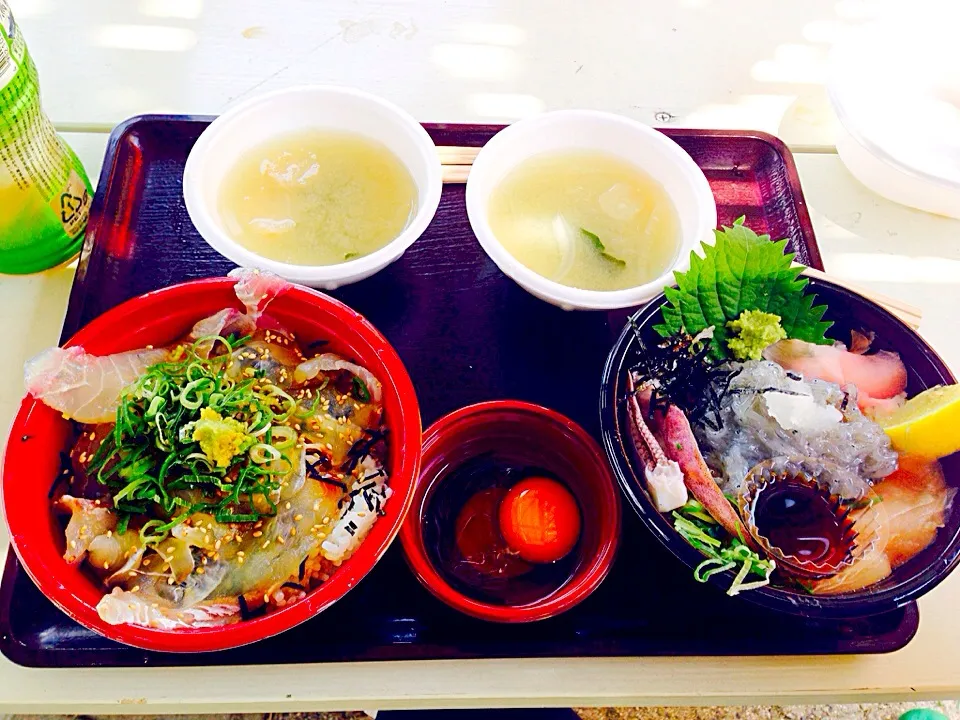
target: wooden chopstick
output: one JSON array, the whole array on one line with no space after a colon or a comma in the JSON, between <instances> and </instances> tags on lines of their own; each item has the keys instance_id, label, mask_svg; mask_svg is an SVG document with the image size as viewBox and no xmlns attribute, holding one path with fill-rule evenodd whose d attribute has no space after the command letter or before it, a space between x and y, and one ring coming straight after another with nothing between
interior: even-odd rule
<instances>
[{"instance_id":1,"label":"wooden chopstick","mask_svg":"<svg viewBox=\"0 0 960 720\"><path fill-rule=\"evenodd\" d=\"M481 148L472 147L450 146L437 146L437 152L442 165L471 165L479 152Z\"/></svg>"},{"instance_id":2,"label":"wooden chopstick","mask_svg":"<svg viewBox=\"0 0 960 720\"><path fill-rule=\"evenodd\" d=\"M908 303L812 268L804 267L803 275L827 281L852 291L880 305L914 329L919 327L922 316L921 309ZM442 166L442 175L444 184L462 184L466 182L473 162L481 148L453 146L438 146L437 150Z\"/></svg>"},{"instance_id":3,"label":"wooden chopstick","mask_svg":"<svg viewBox=\"0 0 960 720\"><path fill-rule=\"evenodd\" d=\"M836 277L814 268L804 267L803 274L810 277L827 281L856 293L879 305L914 329L919 328L922 317L922 310L918 307L847 280Z\"/></svg>"}]
</instances>

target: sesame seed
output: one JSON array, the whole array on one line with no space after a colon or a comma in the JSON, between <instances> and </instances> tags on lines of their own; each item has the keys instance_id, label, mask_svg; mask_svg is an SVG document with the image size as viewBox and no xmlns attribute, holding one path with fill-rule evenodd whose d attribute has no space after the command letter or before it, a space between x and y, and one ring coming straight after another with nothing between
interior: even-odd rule
<instances>
[{"instance_id":1,"label":"sesame seed","mask_svg":"<svg viewBox=\"0 0 960 720\"><path fill-rule=\"evenodd\" d=\"M269 603L269 594L265 593L263 597L263 601L265 604Z\"/></svg>"},{"instance_id":2,"label":"sesame seed","mask_svg":"<svg viewBox=\"0 0 960 720\"><path fill-rule=\"evenodd\" d=\"M129 577L135 577L137 574L137 572L135 571L129 571L128 574Z\"/></svg>"},{"instance_id":3,"label":"sesame seed","mask_svg":"<svg viewBox=\"0 0 960 720\"><path fill-rule=\"evenodd\" d=\"M112 537L112 530L108 530L106 534L106 535L108 538Z\"/></svg>"},{"instance_id":4,"label":"sesame seed","mask_svg":"<svg viewBox=\"0 0 960 720\"><path fill-rule=\"evenodd\" d=\"M303 515L302 514L298 514L293 517L295 522L298 522L303 519Z\"/></svg>"},{"instance_id":5,"label":"sesame seed","mask_svg":"<svg viewBox=\"0 0 960 720\"><path fill-rule=\"evenodd\" d=\"M282 535L278 535L276 539L278 543L283 544L285 544L285 541Z\"/></svg>"},{"instance_id":6,"label":"sesame seed","mask_svg":"<svg viewBox=\"0 0 960 720\"><path fill-rule=\"evenodd\" d=\"M262 536L263 534L263 532L259 530L253 532L253 537L258 538Z\"/></svg>"},{"instance_id":7,"label":"sesame seed","mask_svg":"<svg viewBox=\"0 0 960 720\"><path fill-rule=\"evenodd\" d=\"M71 540L70 543L70 547L74 549L77 547L77 543L75 540Z\"/></svg>"},{"instance_id":8,"label":"sesame seed","mask_svg":"<svg viewBox=\"0 0 960 720\"><path fill-rule=\"evenodd\" d=\"M288 500L285 505L285 509L289 510L290 508L291 510L291 504Z\"/></svg>"},{"instance_id":9,"label":"sesame seed","mask_svg":"<svg viewBox=\"0 0 960 720\"><path fill-rule=\"evenodd\" d=\"M322 521L325 525L326 524L330 522L330 520L329 516L325 516Z\"/></svg>"},{"instance_id":10,"label":"sesame seed","mask_svg":"<svg viewBox=\"0 0 960 720\"><path fill-rule=\"evenodd\" d=\"M270 542L269 538L268 540L267 540L263 543L262 548L265 549L269 546Z\"/></svg>"},{"instance_id":11,"label":"sesame seed","mask_svg":"<svg viewBox=\"0 0 960 720\"><path fill-rule=\"evenodd\" d=\"M159 607L159 603L152 603L150 607L157 608Z\"/></svg>"},{"instance_id":12,"label":"sesame seed","mask_svg":"<svg viewBox=\"0 0 960 720\"><path fill-rule=\"evenodd\" d=\"M174 583L175 582L173 577L169 577L171 578L168 578L167 583L169 585L173 585Z\"/></svg>"},{"instance_id":13,"label":"sesame seed","mask_svg":"<svg viewBox=\"0 0 960 720\"><path fill-rule=\"evenodd\" d=\"M295 526L292 529L291 527L290 534L291 536L295 536L297 531Z\"/></svg>"},{"instance_id":14,"label":"sesame seed","mask_svg":"<svg viewBox=\"0 0 960 720\"><path fill-rule=\"evenodd\" d=\"M104 570L108 570L109 568L109 562L104 562L103 564L103 568Z\"/></svg>"},{"instance_id":15,"label":"sesame seed","mask_svg":"<svg viewBox=\"0 0 960 720\"><path fill-rule=\"evenodd\" d=\"M196 569L196 573L199 574L203 574L205 570L204 569L202 566Z\"/></svg>"},{"instance_id":16,"label":"sesame seed","mask_svg":"<svg viewBox=\"0 0 960 720\"><path fill-rule=\"evenodd\" d=\"M139 585L135 585L131 590L131 592L135 593L139 591L141 586L138 584Z\"/></svg>"}]
</instances>

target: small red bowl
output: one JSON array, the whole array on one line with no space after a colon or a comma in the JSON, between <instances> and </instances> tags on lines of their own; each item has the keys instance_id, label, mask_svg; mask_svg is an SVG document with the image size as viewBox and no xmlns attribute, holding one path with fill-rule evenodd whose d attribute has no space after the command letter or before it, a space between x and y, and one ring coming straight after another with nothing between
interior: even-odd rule
<instances>
[{"instance_id":1,"label":"small red bowl","mask_svg":"<svg viewBox=\"0 0 960 720\"><path fill-rule=\"evenodd\" d=\"M620 493L600 446L583 428L559 413L534 404L517 401L491 401L468 406L439 419L424 433L422 468L411 511L400 532L401 543L409 565L421 583L437 598L463 613L488 621L515 623L543 620L569 610L589 596L601 583L611 568L619 540L621 521ZM521 605L495 604L474 599L455 589L438 571L425 546L423 528L434 492L464 462L491 451L515 462L541 467L561 478L575 496L583 514L581 536L571 577L560 588L538 600Z\"/></svg>"},{"instance_id":2,"label":"small red bowl","mask_svg":"<svg viewBox=\"0 0 960 720\"><path fill-rule=\"evenodd\" d=\"M294 286L272 301L267 312L295 334L302 343L328 339L330 349L364 365L382 381L389 456L390 486L394 492L380 519L357 551L328 581L301 600L263 616L220 627L169 631L129 625L111 625L100 619L95 607L105 591L89 574L63 561L64 532L50 508L48 492L60 468L59 453L65 449L71 433L70 424L57 412L27 395L13 423L3 461L0 491L12 544L26 571L44 595L77 622L113 640L144 649L180 652L214 651L236 647L275 635L307 620L340 599L370 571L394 539L410 507L419 470L421 435L419 408L412 382L396 351L368 321L347 306L316 291ZM100 316L78 332L66 345L78 345L97 355L169 343L184 335L196 321L226 307L242 308L234 293L234 279L216 278L175 285L131 299Z\"/></svg>"}]
</instances>

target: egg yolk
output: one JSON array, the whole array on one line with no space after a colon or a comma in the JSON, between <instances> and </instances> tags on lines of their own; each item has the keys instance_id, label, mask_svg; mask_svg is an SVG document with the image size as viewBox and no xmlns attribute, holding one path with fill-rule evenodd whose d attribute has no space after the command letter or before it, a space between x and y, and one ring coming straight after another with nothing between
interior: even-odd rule
<instances>
[{"instance_id":1,"label":"egg yolk","mask_svg":"<svg viewBox=\"0 0 960 720\"><path fill-rule=\"evenodd\" d=\"M560 482L544 477L532 477L521 481L511 488L501 502L499 514L500 532L510 548L524 560L534 563L549 563L559 560L569 553L577 543L581 528L581 518L579 508L574 497Z\"/></svg>"}]
</instances>

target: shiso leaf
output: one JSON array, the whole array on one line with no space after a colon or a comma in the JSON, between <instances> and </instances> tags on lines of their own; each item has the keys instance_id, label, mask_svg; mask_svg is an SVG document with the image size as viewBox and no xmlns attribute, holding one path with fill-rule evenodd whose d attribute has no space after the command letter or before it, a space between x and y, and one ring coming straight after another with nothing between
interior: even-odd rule
<instances>
[{"instance_id":1,"label":"shiso leaf","mask_svg":"<svg viewBox=\"0 0 960 720\"><path fill-rule=\"evenodd\" d=\"M710 355L719 361L730 357L727 343L730 333L726 322L736 319L745 310L760 310L778 315L788 337L819 344L830 344L825 335L832 323L822 320L827 306L814 304L815 295L803 293L808 281L800 276L802 268L792 266L793 253L785 253L787 240L771 242L769 235L758 235L745 225L743 216L730 226L715 231L715 244L703 246L703 256L691 251L689 271L674 273L677 287L664 290L668 302L662 308L663 322L653 327L662 337L669 337L681 331L694 335L711 326L716 328L710 346Z\"/></svg>"}]
</instances>

